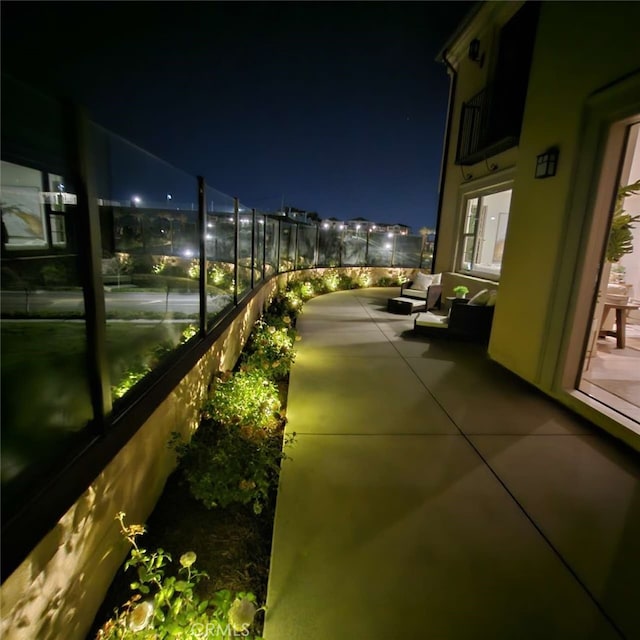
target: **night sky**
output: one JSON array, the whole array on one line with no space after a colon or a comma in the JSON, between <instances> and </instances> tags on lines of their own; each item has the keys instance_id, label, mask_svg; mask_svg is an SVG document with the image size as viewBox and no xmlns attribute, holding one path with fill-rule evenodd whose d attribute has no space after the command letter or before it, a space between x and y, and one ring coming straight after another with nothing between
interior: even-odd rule
<instances>
[{"instance_id":1,"label":"night sky","mask_svg":"<svg viewBox=\"0 0 640 640\"><path fill-rule=\"evenodd\" d=\"M113 2L2 2L2 71L50 93L71 97L86 106L93 120L191 174L204 176L210 186L239 198L244 205L269 211L283 204L317 212L323 218L347 219L360 216L373 221L409 224L416 234L420 227L435 225L439 173L446 115L449 81L444 65L435 62L435 56L473 3L467 2L325 2L321 3Z\"/></svg>"}]
</instances>

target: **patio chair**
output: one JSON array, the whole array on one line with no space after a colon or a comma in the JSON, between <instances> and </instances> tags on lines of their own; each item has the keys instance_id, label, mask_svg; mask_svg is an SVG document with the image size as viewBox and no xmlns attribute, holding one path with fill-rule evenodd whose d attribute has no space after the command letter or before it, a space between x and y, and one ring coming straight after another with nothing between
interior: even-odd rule
<instances>
[{"instance_id":1,"label":"patio chair","mask_svg":"<svg viewBox=\"0 0 640 640\"><path fill-rule=\"evenodd\" d=\"M454 300L448 314L435 313L431 312L419 313L414 320L414 333L434 337L438 336L459 339L463 339L484 342L488 342L490 336L495 306L496 291L483 290L469 300Z\"/></svg>"},{"instance_id":2,"label":"patio chair","mask_svg":"<svg viewBox=\"0 0 640 640\"><path fill-rule=\"evenodd\" d=\"M409 281L401 285L401 289L400 296L389 299L387 305L387 310L392 313L408 315L414 312L425 311L440 307L441 301L442 287L440 283L440 274L434 276L419 273L416 277L416 281Z\"/></svg>"}]
</instances>

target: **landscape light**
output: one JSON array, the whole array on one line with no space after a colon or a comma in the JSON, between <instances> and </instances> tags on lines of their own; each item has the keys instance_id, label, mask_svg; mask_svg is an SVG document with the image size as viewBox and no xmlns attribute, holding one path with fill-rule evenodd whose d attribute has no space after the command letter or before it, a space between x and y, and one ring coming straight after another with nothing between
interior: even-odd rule
<instances>
[{"instance_id":1,"label":"landscape light","mask_svg":"<svg viewBox=\"0 0 640 640\"><path fill-rule=\"evenodd\" d=\"M185 249L183 252L183 256L188 257L192 257L194 254L192 250L190 249Z\"/></svg>"}]
</instances>

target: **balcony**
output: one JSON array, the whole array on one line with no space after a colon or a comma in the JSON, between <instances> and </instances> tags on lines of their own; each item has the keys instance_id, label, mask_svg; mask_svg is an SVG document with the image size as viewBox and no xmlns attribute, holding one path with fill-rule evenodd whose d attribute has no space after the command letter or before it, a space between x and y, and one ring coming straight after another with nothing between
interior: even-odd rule
<instances>
[{"instance_id":1,"label":"balcony","mask_svg":"<svg viewBox=\"0 0 640 640\"><path fill-rule=\"evenodd\" d=\"M515 146L518 144L522 120L523 100L518 100L518 93L500 92L490 85L462 104L455 164L467 166L474 164Z\"/></svg>"},{"instance_id":2,"label":"balcony","mask_svg":"<svg viewBox=\"0 0 640 640\"><path fill-rule=\"evenodd\" d=\"M559 638L640 638L640 621L635 611L640 557L636 551L640 519L637 457L488 359L481 349L465 344L413 338L411 319L386 313L383 302L392 291L370 289L329 294L308 302L297 326L302 338L290 380L287 430L298 433L292 460L285 461L280 479L264 638L365 638L538 638L550 635Z\"/></svg>"}]
</instances>

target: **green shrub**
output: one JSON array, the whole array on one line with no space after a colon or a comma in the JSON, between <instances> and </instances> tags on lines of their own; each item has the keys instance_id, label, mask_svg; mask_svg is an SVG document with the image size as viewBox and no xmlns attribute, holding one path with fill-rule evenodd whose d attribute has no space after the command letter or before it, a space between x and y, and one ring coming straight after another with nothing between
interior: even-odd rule
<instances>
[{"instance_id":1,"label":"green shrub","mask_svg":"<svg viewBox=\"0 0 640 640\"><path fill-rule=\"evenodd\" d=\"M284 290L280 290L273 298L268 307L266 314L271 318L282 318L288 315L292 320L294 324L297 317L302 311L302 300L297 296Z\"/></svg>"},{"instance_id":2,"label":"green shrub","mask_svg":"<svg viewBox=\"0 0 640 640\"><path fill-rule=\"evenodd\" d=\"M223 374L217 378L212 396L204 405L204 416L224 426L249 426L259 429L273 430L281 421L281 404L276 386L264 374L254 371L240 371L234 374Z\"/></svg>"},{"instance_id":3,"label":"green shrub","mask_svg":"<svg viewBox=\"0 0 640 640\"><path fill-rule=\"evenodd\" d=\"M180 443L173 445L179 455L181 472L189 487L191 494L207 508L226 507L232 504L251 504L255 514L261 513L277 486L281 460L287 458L282 445L280 434L248 426L238 427L204 423L188 444ZM285 445L293 443L293 436L285 438Z\"/></svg>"},{"instance_id":4,"label":"green shrub","mask_svg":"<svg viewBox=\"0 0 640 640\"><path fill-rule=\"evenodd\" d=\"M339 281L338 290L348 290L352 289L357 288L357 284L354 281L352 277L345 273L341 273L338 277L338 283Z\"/></svg>"},{"instance_id":5,"label":"green shrub","mask_svg":"<svg viewBox=\"0 0 640 640\"><path fill-rule=\"evenodd\" d=\"M295 359L295 353L293 348L295 340L295 330L290 328L291 318L287 314L282 318L273 320L273 324L258 319L255 325L244 353L241 360L244 370L257 370L273 380L282 380L287 376Z\"/></svg>"}]
</instances>

